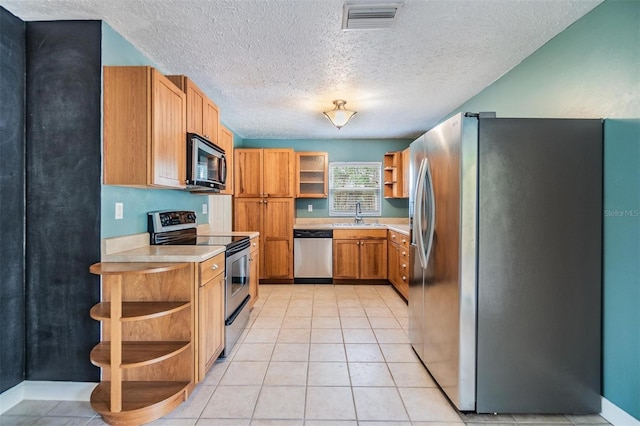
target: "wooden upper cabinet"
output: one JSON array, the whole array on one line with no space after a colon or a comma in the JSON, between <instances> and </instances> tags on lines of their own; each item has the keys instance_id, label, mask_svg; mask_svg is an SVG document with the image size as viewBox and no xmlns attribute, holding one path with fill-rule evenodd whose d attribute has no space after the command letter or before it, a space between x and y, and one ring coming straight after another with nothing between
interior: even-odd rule
<instances>
[{"instance_id":1,"label":"wooden upper cabinet","mask_svg":"<svg viewBox=\"0 0 640 426\"><path fill-rule=\"evenodd\" d=\"M296 152L296 169L295 176L296 182L295 184L296 198L327 198L328 194L328 152Z\"/></svg>"},{"instance_id":2,"label":"wooden upper cabinet","mask_svg":"<svg viewBox=\"0 0 640 426\"><path fill-rule=\"evenodd\" d=\"M226 157L227 174L226 189L221 191L220 194L233 195L234 191L234 140L233 133L223 125L220 125L219 130L218 145L225 151Z\"/></svg>"},{"instance_id":3,"label":"wooden upper cabinet","mask_svg":"<svg viewBox=\"0 0 640 426\"><path fill-rule=\"evenodd\" d=\"M234 151L235 162L234 173L235 177L234 192L236 197L293 197L294 189L293 164L294 153L293 149L238 149Z\"/></svg>"},{"instance_id":4,"label":"wooden upper cabinet","mask_svg":"<svg viewBox=\"0 0 640 426\"><path fill-rule=\"evenodd\" d=\"M195 83L186 76L182 75L173 75L168 77L176 86L186 94L187 110L187 121L186 132L195 133L204 137L214 143L218 145L219 129L219 108Z\"/></svg>"},{"instance_id":5,"label":"wooden upper cabinet","mask_svg":"<svg viewBox=\"0 0 640 426\"><path fill-rule=\"evenodd\" d=\"M383 164L384 198L401 198L405 197L404 192L403 156L403 151L397 151L395 152L388 152L384 155Z\"/></svg>"},{"instance_id":6,"label":"wooden upper cabinet","mask_svg":"<svg viewBox=\"0 0 640 426\"><path fill-rule=\"evenodd\" d=\"M168 79L155 69L146 66L124 67L104 67L104 88L103 92L104 106L104 169L103 174L104 184L140 187L153 186L184 189L186 176L185 142L186 122L186 95Z\"/></svg>"},{"instance_id":7,"label":"wooden upper cabinet","mask_svg":"<svg viewBox=\"0 0 640 426\"><path fill-rule=\"evenodd\" d=\"M293 149L264 149L263 160L263 191L267 197L294 197L294 153Z\"/></svg>"},{"instance_id":8,"label":"wooden upper cabinet","mask_svg":"<svg viewBox=\"0 0 640 426\"><path fill-rule=\"evenodd\" d=\"M258 198L263 196L262 178L263 156L263 149L236 149L234 152L234 188L236 197L251 197Z\"/></svg>"},{"instance_id":9,"label":"wooden upper cabinet","mask_svg":"<svg viewBox=\"0 0 640 426\"><path fill-rule=\"evenodd\" d=\"M220 128L219 117L219 110L218 106L209 99L205 98L204 114L203 127L203 132L204 136L214 143L219 144L219 132Z\"/></svg>"}]
</instances>

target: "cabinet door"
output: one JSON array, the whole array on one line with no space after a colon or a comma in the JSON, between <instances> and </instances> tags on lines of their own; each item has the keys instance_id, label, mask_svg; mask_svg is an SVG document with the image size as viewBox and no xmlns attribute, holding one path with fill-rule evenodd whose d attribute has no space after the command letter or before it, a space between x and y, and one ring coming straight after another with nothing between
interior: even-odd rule
<instances>
[{"instance_id":1,"label":"cabinet door","mask_svg":"<svg viewBox=\"0 0 640 426\"><path fill-rule=\"evenodd\" d=\"M203 128L204 136L217 145L219 142L219 111L218 106L209 99L205 97L204 113L203 124Z\"/></svg>"},{"instance_id":2,"label":"cabinet door","mask_svg":"<svg viewBox=\"0 0 640 426\"><path fill-rule=\"evenodd\" d=\"M236 149L234 153L234 188L236 197L263 197L262 177L263 171L263 149ZM253 232L260 228L252 229Z\"/></svg>"},{"instance_id":3,"label":"cabinet door","mask_svg":"<svg viewBox=\"0 0 640 426\"><path fill-rule=\"evenodd\" d=\"M149 91L151 87L151 71L149 67L114 67L108 66L103 68L103 180L105 185L134 185L143 187L149 184L148 160L149 162L148 147L151 137L147 123L150 118Z\"/></svg>"},{"instance_id":4,"label":"cabinet door","mask_svg":"<svg viewBox=\"0 0 640 426\"><path fill-rule=\"evenodd\" d=\"M360 279L387 279L387 239L373 239L369 240L360 240Z\"/></svg>"},{"instance_id":5,"label":"cabinet door","mask_svg":"<svg viewBox=\"0 0 640 426\"><path fill-rule=\"evenodd\" d=\"M265 196L272 197L294 197L294 151L291 149L265 149L263 156L263 189Z\"/></svg>"},{"instance_id":6,"label":"cabinet door","mask_svg":"<svg viewBox=\"0 0 640 426\"><path fill-rule=\"evenodd\" d=\"M220 194L224 194L233 195L233 191L234 175L233 171L234 167L234 150L233 146L234 142L232 132L224 126L220 125L219 130L218 144L225 152L227 164L227 174L226 189L220 192Z\"/></svg>"},{"instance_id":7,"label":"cabinet door","mask_svg":"<svg viewBox=\"0 0 640 426\"><path fill-rule=\"evenodd\" d=\"M236 198L234 201L234 222L233 227L234 231L251 231L249 232L261 231L263 198Z\"/></svg>"},{"instance_id":8,"label":"cabinet door","mask_svg":"<svg viewBox=\"0 0 640 426\"><path fill-rule=\"evenodd\" d=\"M397 245L392 243L388 241L388 279L396 288L398 287L399 273L399 249Z\"/></svg>"},{"instance_id":9,"label":"cabinet door","mask_svg":"<svg viewBox=\"0 0 640 426\"><path fill-rule=\"evenodd\" d=\"M204 379L206 373L222 351L223 350L224 332L224 274L218 274L204 285L199 287L199 362L198 368L200 381Z\"/></svg>"},{"instance_id":10,"label":"cabinet door","mask_svg":"<svg viewBox=\"0 0 640 426\"><path fill-rule=\"evenodd\" d=\"M261 238L264 248L263 255L264 261L263 278L269 279L280 278L293 278L292 270L293 246L294 200L291 198L267 198L265 201L262 220L262 231Z\"/></svg>"},{"instance_id":11,"label":"cabinet door","mask_svg":"<svg viewBox=\"0 0 640 426\"><path fill-rule=\"evenodd\" d=\"M339 240L333 239L333 277L339 279L358 279L359 275L360 261L359 262L360 242L357 240Z\"/></svg>"},{"instance_id":12,"label":"cabinet door","mask_svg":"<svg viewBox=\"0 0 640 426\"><path fill-rule=\"evenodd\" d=\"M184 188L186 177L186 152L185 145L186 115L185 94L168 79L153 69L152 88L152 112L151 169L150 184L155 185L178 188Z\"/></svg>"},{"instance_id":13,"label":"cabinet door","mask_svg":"<svg viewBox=\"0 0 640 426\"><path fill-rule=\"evenodd\" d=\"M187 110L187 132L195 133L204 136L204 130L205 96L203 92L192 82L187 79L186 88Z\"/></svg>"}]
</instances>

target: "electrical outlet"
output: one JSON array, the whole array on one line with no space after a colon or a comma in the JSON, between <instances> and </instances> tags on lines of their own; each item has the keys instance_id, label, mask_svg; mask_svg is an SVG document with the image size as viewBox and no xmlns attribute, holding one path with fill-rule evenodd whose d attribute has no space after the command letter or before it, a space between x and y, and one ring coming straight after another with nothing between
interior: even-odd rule
<instances>
[{"instance_id":1,"label":"electrical outlet","mask_svg":"<svg viewBox=\"0 0 640 426\"><path fill-rule=\"evenodd\" d=\"M204 203L202 205L202 214L208 214L208 204Z\"/></svg>"},{"instance_id":2,"label":"electrical outlet","mask_svg":"<svg viewBox=\"0 0 640 426\"><path fill-rule=\"evenodd\" d=\"M115 205L115 218L116 220L120 220L123 219L123 203L121 202L116 202Z\"/></svg>"},{"instance_id":3,"label":"electrical outlet","mask_svg":"<svg viewBox=\"0 0 640 426\"><path fill-rule=\"evenodd\" d=\"M313 206L312 204L308 204L308 212L312 212L313 210Z\"/></svg>"}]
</instances>

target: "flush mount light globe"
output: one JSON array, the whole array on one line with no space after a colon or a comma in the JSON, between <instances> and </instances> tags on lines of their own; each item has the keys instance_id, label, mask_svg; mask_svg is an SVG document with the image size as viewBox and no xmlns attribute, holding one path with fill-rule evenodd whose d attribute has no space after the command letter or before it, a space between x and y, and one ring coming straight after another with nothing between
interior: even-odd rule
<instances>
[{"instance_id":1,"label":"flush mount light globe","mask_svg":"<svg viewBox=\"0 0 640 426\"><path fill-rule=\"evenodd\" d=\"M345 107L346 101L338 99L333 101L335 108L332 110L323 112L324 116L335 126L339 129L346 125L349 121L357 112L346 110Z\"/></svg>"}]
</instances>

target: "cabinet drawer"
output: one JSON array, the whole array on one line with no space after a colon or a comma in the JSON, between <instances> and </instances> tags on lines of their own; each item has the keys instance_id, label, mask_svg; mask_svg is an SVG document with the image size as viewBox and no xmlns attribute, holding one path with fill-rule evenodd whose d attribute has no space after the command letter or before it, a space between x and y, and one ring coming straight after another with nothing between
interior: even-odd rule
<instances>
[{"instance_id":1,"label":"cabinet drawer","mask_svg":"<svg viewBox=\"0 0 640 426\"><path fill-rule=\"evenodd\" d=\"M403 234L399 232L391 230L389 230L389 241L390 241L399 245L407 250L408 250L409 246L409 239L408 235Z\"/></svg>"},{"instance_id":2,"label":"cabinet drawer","mask_svg":"<svg viewBox=\"0 0 640 426\"><path fill-rule=\"evenodd\" d=\"M224 272L225 266L225 253L221 253L199 264L200 274L200 285L204 285L206 283L212 278L219 274Z\"/></svg>"},{"instance_id":3,"label":"cabinet drawer","mask_svg":"<svg viewBox=\"0 0 640 426\"><path fill-rule=\"evenodd\" d=\"M387 239L387 229L365 229L349 230L333 229L333 239L353 239L357 240L364 239Z\"/></svg>"},{"instance_id":4,"label":"cabinet drawer","mask_svg":"<svg viewBox=\"0 0 640 426\"><path fill-rule=\"evenodd\" d=\"M260 241L259 242L259 237L255 237L250 240L250 253L253 253L259 249Z\"/></svg>"}]
</instances>

